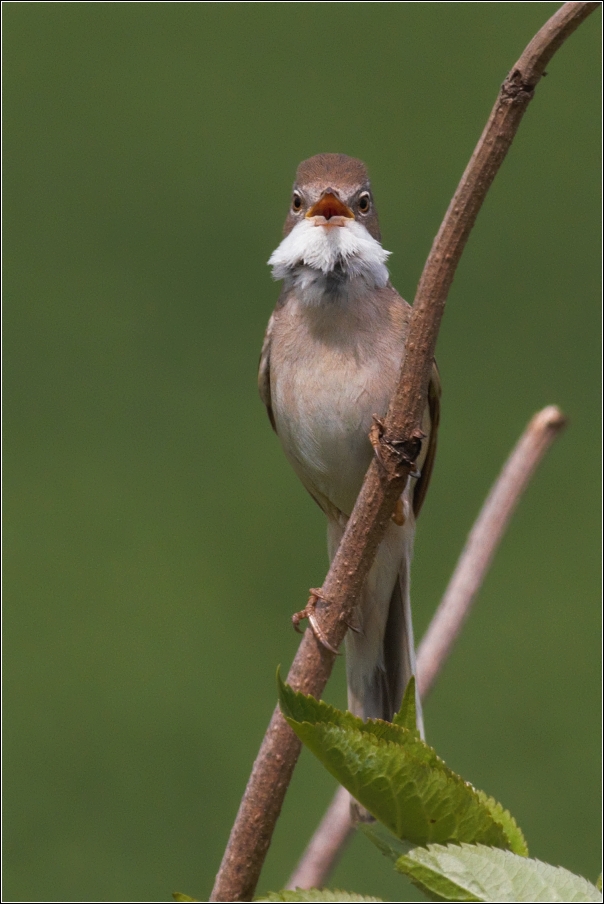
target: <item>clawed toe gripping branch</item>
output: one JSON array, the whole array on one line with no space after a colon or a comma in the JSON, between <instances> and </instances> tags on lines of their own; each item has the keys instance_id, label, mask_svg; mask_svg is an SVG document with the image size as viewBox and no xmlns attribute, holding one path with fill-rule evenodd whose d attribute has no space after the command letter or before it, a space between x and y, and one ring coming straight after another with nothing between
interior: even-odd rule
<instances>
[{"instance_id":1,"label":"clawed toe gripping branch","mask_svg":"<svg viewBox=\"0 0 604 904\"><path fill-rule=\"evenodd\" d=\"M594 2L566 2L536 34L504 82L492 112L447 211L425 265L416 293L399 383L383 424L373 424L380 462L372 462L343 537L319 595L331 603L322 613L320 641L310 628L305 632L286 681L294 690L320 697L330 674L337 650L353 617L354 605L388 523L416 460L436 341L446 300L462 251L490 186L512 142L536 86L554 53L581 22L601 4ZM300 749L300 742L276 707L250 776L211 896L212 901L248 901L252 898ZM472 600L494 552L486 550L475 528L464 553L466 570L453 588L453 580L418 653L419 692L425 696L456 637L467 612L460 603L469 583ZM535 417L547 420L531 468L525 466L517 499L536 464L564 422L557 409L547 409ZM480 515L500 521L490 537L496 545L513 508L508 497L494 506L493 491ZM349 830L340 814L338 842L343 843ZM339 797L330 811L344 813ZM470 547L478 549L478 563L470 554ZM396 437L394 444L382 439Z\"/></svg>"},{"instance_id":2,"label":"clawed toe gripping branch","mask_svg":"<svg viewBox=\"0 0 604 904\"><path fill-rule=\"evenodd\" d=\"M387 479L404 479L408 476L415 477L420 476L414 468L422 447L422 442L427 436L421 428L417 427L412 431L410 436L405 438L388 435L385 420L373 414L373 421L369 436L370 441L375 453L375 457Z\"/></svg>"},{"instance_id":3,"label":"clawed toe gripping branch","mask_svg":"<svg viewBox=\"0 0 604 904\"><path fill-rule=\"evenodd\" d=\"M319 601L329 603L321 588L311 588L308 602L304 609L296 613L292 617L292 622L296 631L302 633L299 627L300 622L305 619L308 619L310 627L319 643L327 650L336 655L340 655L338 649L332 646L325 635L318 620L316 613L316 606Z\"/></svg>"}]
</instances>

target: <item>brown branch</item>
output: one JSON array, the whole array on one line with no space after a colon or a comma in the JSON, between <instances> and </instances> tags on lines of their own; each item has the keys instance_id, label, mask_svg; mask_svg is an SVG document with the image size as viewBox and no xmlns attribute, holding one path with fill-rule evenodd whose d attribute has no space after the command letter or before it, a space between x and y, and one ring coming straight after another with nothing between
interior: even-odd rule
<instances>
[{"instance_id":1,"label":"brown branch","mask_svg":"<svg viewBox=\"0 0 604 904\"><path fill-rule=\"evenodd\" d=\"M446 214L423 271L415 299L399 384L386 417L381 454L387 469L379 469L375 462L370 466L341 543L322 588L326 601L316 609L326 639L336 649L344 638L353 608L397 499L401 495L420 448L421 423L437 336L448 291L462 252L486 193L515 135L535 87L554 51L599 4L595 2L566 2L535 36L505 81L488 122ZM251 901L301 745L276 708L250 776L211 896L212 901ZM318 643L311 631L306 631L286 680L297 690L320 697L332 670L334 655Z\"/></svg>"},{"instance_id":2,"label":"brown branch","mask_svg":"<svg viewBox=\"0 0 604 904\"><path fill-rule=\"evenodd\" d=\"M440 604L419 647L416 667L420 697L425 699L449 656L519 500L543 457L566 424L564 416L556 406L549 406L533 416L509 457L483 505ZM323 886L353 831L349 810L349 793L340 786L322 820L312 837L286 887L306 889Z\"/></svg>"}]
</instances>

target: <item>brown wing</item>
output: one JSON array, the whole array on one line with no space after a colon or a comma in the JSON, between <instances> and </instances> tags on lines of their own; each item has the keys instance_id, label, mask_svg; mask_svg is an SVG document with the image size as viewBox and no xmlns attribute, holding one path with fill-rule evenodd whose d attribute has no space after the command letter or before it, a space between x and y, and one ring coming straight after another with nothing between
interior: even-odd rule
<instances>
[{"instance_id":1,"label":"brown wing","mask_svg":"<svg viewBox=\"0 0 604 904\"><path fill-rule=\"evenodd\" d=\"M270 374L270 355L272 331L274 320L274 312L269 320L265 334L262 347L259 364L258 379L258 385L260 396L266 408L267 412L272 428L276 433L276 428L271 401Z\"/></svg>"},{"instance_id":2,"label":"brown wing","mask_svg":"<svg viewBox=\"0 0 604 904\"><path fill-rule=\"evenodd\" d=\"M413 504L415 518L418 516L427 492L436 453L437 437L440 415L441 384L437 364L433 362L432 372L428 392L428 409L430 421L430 429L426 456L421 471L421 475L414 489Z\"/></svg>"}]
</instances>

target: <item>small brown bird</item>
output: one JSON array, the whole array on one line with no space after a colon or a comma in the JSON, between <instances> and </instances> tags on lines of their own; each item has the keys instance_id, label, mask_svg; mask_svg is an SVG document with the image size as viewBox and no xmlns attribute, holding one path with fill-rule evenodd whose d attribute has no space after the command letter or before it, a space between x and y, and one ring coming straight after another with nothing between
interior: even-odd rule
<instances>
[{"instance_id":1,"label":"small brown bird","mask_svg":"<svg viewBox=\"0 0 604 904\"><path fill-rule=\"evenodd\" d=\"M368 436L375 416L384 417L395 387L403 358L411 309L390 284L373 196L365 165L359 160L340 154L319 154L299 164L282 242L269 258L274 279L283 280L283 288L267 329L260 359L259 388L271 422L297 475L327 516L329 557L333 559L374 452ZM354 624L345 637L349 710L362 718L391 719L400 706L405 686L416 668L409 591L415 522L426 492L435 455L440 393L438 373L434 366L423 427L426 436L418 463L381 543L358 602ZM418 698L418 726L423 733L423 722Z\"/></svg>"}]
</instances>

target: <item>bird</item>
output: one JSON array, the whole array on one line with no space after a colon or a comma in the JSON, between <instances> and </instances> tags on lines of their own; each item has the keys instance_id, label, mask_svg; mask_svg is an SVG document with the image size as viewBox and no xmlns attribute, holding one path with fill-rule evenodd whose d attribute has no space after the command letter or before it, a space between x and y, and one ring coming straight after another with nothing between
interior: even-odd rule
<instances>
[{"instance_id":1,"label":"bird","mask_svg":"<svg viewBox=\"0 0 604 904\"><path fill-rule=\"evenodd\" d=\"M260 358L258 386L272 426L295 473L327 517L328 557L333 560L375 450L368 436L375 421L384 417L399 377L412 309L392 286L386 262L390 252L383 249L377 211L366 166L361 160L342 154L324 153L309 158L298 165L281 242L269 258L273 278L284 283L266 330ZM400 706L407 683L415 673L415 655L410 598L410 571L416 520L425 497L435 457L441 393L439 374L434 362L422 425L424 438L416 466L390 520L362 590L345 640L348 710L360 718L391 721ZM417 727L424 738L422 709L416 690ZM311 600L317 601L321 591L311 591Z\"/></svg>"}]
</instances>

